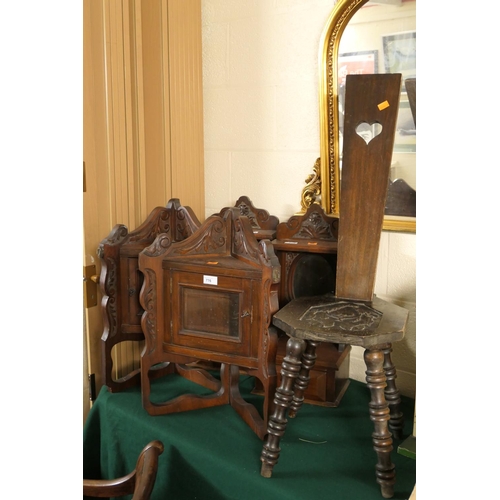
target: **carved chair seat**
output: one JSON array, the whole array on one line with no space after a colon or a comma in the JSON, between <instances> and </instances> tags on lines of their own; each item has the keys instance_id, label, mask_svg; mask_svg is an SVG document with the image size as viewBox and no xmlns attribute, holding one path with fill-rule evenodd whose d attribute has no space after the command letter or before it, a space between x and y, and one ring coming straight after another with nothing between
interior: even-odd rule
<instances>
[{"instance_id":1,"label":"carved chair seat","mask_svg":"<svg viewBox=\"0 0 500 500\"><path fill-rule=\"evenodd\" d=\"M374 424L373 443L377 456L376 475L383 497L390 498L394 495L395 469L391 461L392 439L389 429L399 438L402 433L403 417L400 411L400 396L395 384L396 372L390 356L393 342L403 340L408 316L408 310L375 297L373 293L377 262L397 116L401 78L399 74L347 75L344 133L344 144L340 204L336 282L335 292L320 296L295 298L273 316L273 324L285 332L289 337L281 370L282 379L275 396L275 410L269 419L268 432L261 454L261 475L270 478L280 455L279 443L287 424L286 414L293 418L302 405L309 380L309 373L315 362L317 346L322 342L347 344L365 347L366 381L371 393L370 416ZM377 123L379 132L368 137L359 133L359 125L365 123L372 128Z\"/></svg>"}]
</instances>

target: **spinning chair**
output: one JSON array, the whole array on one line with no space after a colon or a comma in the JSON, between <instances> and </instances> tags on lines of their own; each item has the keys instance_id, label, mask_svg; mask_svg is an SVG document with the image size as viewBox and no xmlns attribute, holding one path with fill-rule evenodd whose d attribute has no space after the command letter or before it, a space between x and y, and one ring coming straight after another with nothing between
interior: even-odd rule
<instances>
[{"instance_id":1,"label":"spinning chair","mask_svg":"<svg viewBox=\"0 0 500 500\"><path fill-rule=\"evenodd\" d=\"M395 384L396 372L390 356L392 342L403 340L409 311L373 296L380 237L383 221L399 100L401 74L347 76L343 158L340 200L336 286L335 292L316 297L304 297L293 300L273 316L273 324L285 332L289 337L281 370L282 382L275 395L275 411L269 418L268 433L261 455L261 476L270 477L280 454L279 443L287 424L286 414L293 418L300 409L309 380L309 372L314 365L317 347L321 342L338 343L365 347L366 378L371 394L369 409L370 417L374 424L373 443L377 456L376 475L383 498L392 498L395 479L395 468L391 461L392 439L389 429L398 437L402 436L403 416L400 410L400 395Z\"/></svg>"}]
</instances>

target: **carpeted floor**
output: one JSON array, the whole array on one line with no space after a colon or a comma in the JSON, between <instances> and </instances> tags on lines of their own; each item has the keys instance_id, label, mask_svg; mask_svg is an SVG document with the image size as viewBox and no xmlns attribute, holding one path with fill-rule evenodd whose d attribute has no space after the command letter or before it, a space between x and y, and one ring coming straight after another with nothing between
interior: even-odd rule
<instances>
[{"instance_id":1,"label":"carpeted floor","mask_svg":"<svg viewBox=\"0 0 500 500\"><path fill-rule=\"evenodd\" d=\"M281 456L271 479L260 477L260 455L262 443L230 406L224 406L169 415L151 416L142 408L140 388L133 388L122 393L110 394L104 387L90 413L84 428L84 478L110 478L124 475L134 468L136 458L145 444L154 439L159 439L165 444L165 451L160 457L158 474L151 500L311 500L315 499L358 500L378 500L382 498L375 476L376 455L372 447L371 435L373 428L368 412L369 392L365 385L352 380L338 408L304 405L296 419L289 420L287 430L281 444ZM416 481L416 460L397 453L398 440L394 444L393 458L396 468L395 500L409 499ZM154 382L153 392L163 397L188 392L204 392L175 374ZM403 398L402 407L405 417L405 436L411 433L413 425L414 399ZM251 394L254 379L242 376L240 381L242 396L258 406L263 398Z\"/></svg>"}]
</instances>

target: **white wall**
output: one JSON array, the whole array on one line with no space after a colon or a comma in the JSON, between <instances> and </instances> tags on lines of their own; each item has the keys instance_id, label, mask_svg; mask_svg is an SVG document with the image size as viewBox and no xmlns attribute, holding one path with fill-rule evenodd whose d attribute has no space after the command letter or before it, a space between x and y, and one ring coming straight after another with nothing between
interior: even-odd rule
<instances>
[{"instance_id":1,"label":"white wall","mask_svg":"<svg viewBox=\"0 0 500 500\"><path fill-rule=\"evenodd\" d=\"M233 203L242 195L248 196L257 207L266 209L283 222L300 210L301 191L319 153L318 62L319 43L322 30L335 2L330 0L202 0L204 107L206 217ZM416 281L415 272L416 238L414 234L383 232L375 292L382 297L411 309L411 320L405 340L394 346L394 360L398 369L398 384L402 393L413 397L415 393L415 323ZM353 349L351 356L351 378L364 381L364 366L361 349Z\"/></svg>"}]
</instances>

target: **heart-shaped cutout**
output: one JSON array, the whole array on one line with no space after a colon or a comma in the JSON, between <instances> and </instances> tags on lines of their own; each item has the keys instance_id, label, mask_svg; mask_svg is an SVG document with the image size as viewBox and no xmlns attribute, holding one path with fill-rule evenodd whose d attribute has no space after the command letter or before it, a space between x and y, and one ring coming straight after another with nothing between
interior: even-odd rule
<instances>
[{"instance_id":1,"label":"heart-shaped cutout","mask_svg":"<svg viewBox=\"0 0 500 500\"><path fill-rule=\"evenodd\" d=\"M383 128L381 124L377 122L370 124L366 122L361 122L355 129L356 132L367 144L373 139L381 133Z\"/></svg>"}]
</instances>

